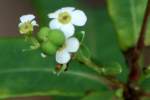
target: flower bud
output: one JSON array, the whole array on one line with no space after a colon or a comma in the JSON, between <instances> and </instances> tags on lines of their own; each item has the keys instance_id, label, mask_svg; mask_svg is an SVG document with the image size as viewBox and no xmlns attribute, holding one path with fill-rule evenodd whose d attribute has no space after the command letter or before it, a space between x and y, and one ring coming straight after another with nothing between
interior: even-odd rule
<instances>
[{"instance_id":1,"label":"flower bud","mask_svg":"<svg viewBox=\"0 0 150 100\"><path fill-rule=\"evenodd\" d=\"M43 52L44 53L48 55L54 55L56 53L57 49L57 48L53 43L49 42L44 42L41 44L41 48Z\"/></svg>"},{"instance_id":2,"label":"flower bud","mask_svg":"<svg viewBox=\"0 0 150 100\"><path fill-rule=\"evenodd\" d=\"M54 29L56 30L51 30L51 32L48 36L48 39L53 43L58 46L59 46L63 45L65 41L65 37L63 32L59 30L58 30Z\"/></svg>"}]
</instances>

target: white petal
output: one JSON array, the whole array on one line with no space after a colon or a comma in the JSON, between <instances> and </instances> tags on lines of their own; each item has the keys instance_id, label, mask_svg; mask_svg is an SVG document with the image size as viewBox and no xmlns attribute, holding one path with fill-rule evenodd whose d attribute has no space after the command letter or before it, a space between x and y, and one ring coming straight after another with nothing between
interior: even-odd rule
<instances>
[{"instance_id":1,"label":"white petal","mask_svg":"<svg viewBox=\"0 0 150 100\"><path fill-rule=\"evenodd\" d=\"M71 12L76 9L73 7L65 7L60 10L64 11Z\"/></svg>"},{"instance_id":2,"label":"white petal","mask_svg":"<svg viewBox=\"0 0 150 100\"><path fill-rule=\"evenodd\" d=\"M23 23L29 21L33 21L31 20L35 19L35 16L31 14L27 15L24 15L20 17L20 21Z\"/></svg>"},{"instance_id":3,"label":"white petal","mask_svg":"<svg viewBox=\"0 0 150 100\"><path fill-rule=\"evenodd\" d=\"M67 39L66 42L66 48L65 48L68 52L72 53L77 52L77 51L79 48L80 44L78 39L74 37Z\"/></svg>"},{"instance_id":4,"label":"white petal","mask_svg":"<svg viewBox=\"0 0 150 100\"><path fill-rule=\"evenodd\" d=\"M48 17L51 18L57 18L59 14L61 11L61 9L58 10L52 13L48 14Z\"/></svg>"},{"instance_id":5,"label":"white petal","mask_svg":"<svg viewBox=\"0 0 150 100\"><path fill-rule=\"evenodd\" d=\"M66 64L70 61L71 57L71 56L68 52L64 50L59 50L61 51L57 51L56 54L56 59L57 63L62 64Z\"/></svg>"},{"instance_id":6,"label":"white petal","mask_svg":"<svg viewBox=\"0 0 150 100\"><path fill-rule=\"evenodd\" d=\"M34 26L38 26L37 22L34 20L30 23Z\"/></svg>"},{"instance_id":7,"label":"white petal","mask_svg":"<svg viewBox=\"0 0 150 100\"><path fill-rule=\"evenodd\" d=\"M79 10L76 10L72 12L72 23L77 26L81 26L85 25L87 21L87 17L83 11Z\"/></svg>"},{"instance_id":8,"label":"white petal","mask_svg":"<svg viewBox=\"0 0 150 100\"><path fill-rule=\"evenodd\" d=\"M75 31L75 29L73 25L71 24L65 24L67 25L63 25L62 24L61 29L64 33L65 37L68 38L74 35Z\"/></svg>"},{"instance_id":9,"label":"white petal","mask_svg":"<svg viewBox=\"0 0 150 100\"><path fill-rule=\"evenodd\" d=\"M52 29L59 29L61 27L61 23L59 23L57 19L54 19L49 23L49 27Z\"/></svg>"},{"instance_id":10,"label":"white petal","mask_svg":"<svg viewBox=\"0 0 150 100\"><path fill-rule=\"evenodd\" d=\"M51 13L47 16L50 18L57 18L57 14L53 13Z\"/></svg>"}]
</instances>

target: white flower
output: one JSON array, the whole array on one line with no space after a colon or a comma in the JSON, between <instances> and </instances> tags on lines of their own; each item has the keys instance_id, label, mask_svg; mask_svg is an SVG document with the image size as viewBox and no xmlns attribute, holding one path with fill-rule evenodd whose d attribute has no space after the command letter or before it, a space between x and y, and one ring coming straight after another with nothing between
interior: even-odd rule
<instances>
[{"instance_id":1,"label":"white flower","mask_svg":"<svg viewBox=\"0 0 150 100\"><path fill-rule=\"evenodd\" d=\"M78 39L74 37L72 37L67 39L66 40L66 41L62 48L59 49L56 53L56 59L57 63L62 64L67 64L71 59L71 54L77 52L79 48L80 44Z\"/></svg>"},{"instance_id":2,"label":"white flower","mask_svg":"<svg viewBox=\"0 0 150 100\"><path fill-rule=\"evenodd\" d=\"M38 26L37 22L33 19L35 19L35 16L31 14L27 15L24 15L20 17L20 21L19 25L20 31L21 34L25 34L29 32L32 32L33 31L33 27L36 26Z\"/></svg>"},{"instance_id":3,"label":"white flower","mask_svg":"<svg viewBox=\"0 0 150 100\"><path fill-rule=\"evenodd\" d=\"M85 24L87 20L87 18L84 12L80 10L75 10L75 8L71 7L64 7L66 8L62 8L54 12L55 13L50 13L48 16L53 19L49 24L49 27L52 29L59 29L64 32L66 38L73 36L73 35L75 32L75 31L74 25L78 26L82 26L85 25Z\"/></svg>"}]
</instances>

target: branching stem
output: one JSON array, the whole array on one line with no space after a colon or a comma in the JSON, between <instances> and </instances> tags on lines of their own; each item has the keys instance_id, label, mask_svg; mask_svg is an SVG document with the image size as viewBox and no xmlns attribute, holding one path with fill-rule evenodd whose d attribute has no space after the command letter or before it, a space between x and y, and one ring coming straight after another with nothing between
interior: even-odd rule
<instances>
[{"instance_id":1,"label":"branching stem","mask_svg":"<svg viewBox=\"0 0 150 100\"><path fill-rule=\"evenodd\" d=\"M130 72L129 74L128 81L125 92L124 93L125 100L139 100L140 96L139 98L140 94L139 87L137 86L137 82L139 79L141 75L141 68L139 64L139 60L145 46L144 43L144 39L146 31L148 19L149 14L150 10L150 0L148 0L146 9L142 25L138 41L137 40L137 45L133 48L129 49L125 54L127 62L130 68Z\"/></svg>"}]
</instances>

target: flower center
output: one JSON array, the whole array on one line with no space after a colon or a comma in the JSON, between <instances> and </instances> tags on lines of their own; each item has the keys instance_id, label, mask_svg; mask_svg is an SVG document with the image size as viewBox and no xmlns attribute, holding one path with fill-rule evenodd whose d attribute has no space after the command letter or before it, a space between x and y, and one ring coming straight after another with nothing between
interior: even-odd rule
<instances>
[{"instance_id":1,"label":"flower center","mask_svg":"<svg viewBox=\"0 0 150 100\"><path fill-rule=\"evenodd\" d=\"M58 18L59 22L61 22L63 24L67 24L71 21L71 17L68 12L63 12L59 14Z\"/></svg>"},{"instance_id":2,"label":"flower center","mask_svg":"<svg viewBox=\"0 0 150 100\"><path fill-rule=\"evenodd\" d=\"M20 26L20 32L23 33L28 33L32 31L33 31L33 24L32 26L31 22L27 22L23 24Z\"/></svg>"}]
</instances>

